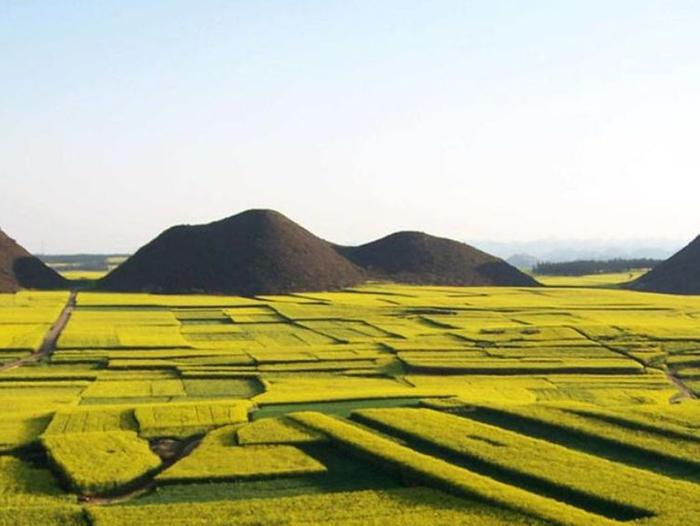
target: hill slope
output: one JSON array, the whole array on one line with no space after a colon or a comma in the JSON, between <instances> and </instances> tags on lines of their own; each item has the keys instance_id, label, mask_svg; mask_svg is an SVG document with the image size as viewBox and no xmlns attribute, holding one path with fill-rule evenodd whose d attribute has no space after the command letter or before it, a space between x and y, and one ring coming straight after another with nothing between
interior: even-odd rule
<instances>
[{"instance_id":1,"label":"hill slope","mask_svg":"<svg viewBox=\"0 0 700 526\"><path fill-rule=\"evenodd\" d=\"M31 254L14 240L0 230L0 293L15 292L21 288L42 289L57 289L67 287L67 281L57 273Z\"/></svg>"},{"instance_id":2,"label":"hill slope","mask_svg":"<svg viewBox=\"0 0 700 526\"><path fill-rule=\"evenodd\" d=\"M365 269L373 277L406 283L429 285L483 286L534 286L539 285L535 280L504 261L464 243L419 232L398 232L370 243L356 247L337 247L338 251L357 265Z\"/></svg>"},{"instance_id":3,"label":"hill slope","mask_svg":"<svg viewBox=\"0 0 700 526\"><path fill-rule=\"evenodd\" d=\"M700 294L700 235L695 240L671 257L658 265L653 269L628 285L632 289L642 291L681 294Z\"/></svg>"},{"instance_id":4,"label":"hill slope","mask_svg":"<svg viewBox=\"0 0 700 526\"><path fill-rule=\"evenodd\" d=\"M222 220L203 225L172 227L145 246L101 281L99 289L116 291L143 291L163 293L204 293L250 295L338 289L360 283L365 279L364 273L337 253L329 243L317 237L279 213L268 210L250 210Z\"/></svg>"}]
</instances>

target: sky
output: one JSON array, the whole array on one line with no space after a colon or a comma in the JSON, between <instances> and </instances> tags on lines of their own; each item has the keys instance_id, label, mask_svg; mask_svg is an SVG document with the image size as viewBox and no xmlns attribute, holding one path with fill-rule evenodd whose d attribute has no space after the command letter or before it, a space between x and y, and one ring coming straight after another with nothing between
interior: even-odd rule
<instances>
[{"instance_id":1,"label":"sky","mask_svg":"<svg viewBox=\"0 0 700 526\"><path fill-rule=\"evenodd\" d=\"M458 239L527 240L546 238L689 239L700 233L700 30L700 3L693 0L549 0L215 1L0 0L0 227L30 250L44 253L131 252L172 224L209 222L251 208L275 208L327 240L349 244L368 241L397 230L418 230Z\"/></svg>"}]
</instances>

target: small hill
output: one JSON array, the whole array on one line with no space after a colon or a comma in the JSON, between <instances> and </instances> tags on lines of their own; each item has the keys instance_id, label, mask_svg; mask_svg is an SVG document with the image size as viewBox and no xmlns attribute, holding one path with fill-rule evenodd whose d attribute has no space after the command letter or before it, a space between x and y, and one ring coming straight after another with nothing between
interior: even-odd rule
<instances>
[{"instance_id":1,"label":"small hill","mask_svg":"<svg viewBox=\"0 0 700 526\"><path fill-rule=\"evenodd\" d=\"M22 288L39 289L58 289L67 287L68 282L56 272L32 255L15 241L0 230L0 293L10 293L15 292Z\"/></svg>"},{"instance_id":2,"label":"small hill","mask_svg":"<svg viewBox=\"0 0 700 526\"><path fill-rule=\"evenodd\" d=\"M642 291L677 294L700 294L700 235L695 240L671 257L656 266L650 271L628 285L629 288Z\"/></svg>"},{"instance_id":3,"label":"small hill","mask_svg":"<svg viewBox=\"0 0 700 526\"><path fill-rule=\"evenodd\" d=\"M319 238L279 213L269 210L250 210L222 220L203 225L187 225L170 228L142 248L100 282L99 289L115 291L140 291L162 293L200 293L250 295L311 291L332 290L359 284L365 280L364 272L339 255L329 243Z\"/></svg>"},{"instance_id":4,"label":"small hill","mask_svg":"<svg viewBox=\"0 0 700 526\"><path fill-rule=\"evenodd\" d=\"M432 285L480 286L538 286L537 281L502 260L464 243L419 232L398 232L370 243L356 247L338 247L339 252L376 278L405 283Z\"/></svg>"}]
</instances>

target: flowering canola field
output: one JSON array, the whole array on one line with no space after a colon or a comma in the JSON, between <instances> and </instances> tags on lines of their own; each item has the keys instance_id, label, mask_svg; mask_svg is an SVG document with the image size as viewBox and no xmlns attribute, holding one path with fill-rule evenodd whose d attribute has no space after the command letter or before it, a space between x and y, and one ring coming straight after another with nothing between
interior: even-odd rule
<instances>
[{"instance_id":1,"label":"flowering canola field","mask_svg":"<svg viewBox=\"0 0 700 526\"><path fill-rule=\"evenodd\" d=\"M693 525L700 513L700 297L655 295L606 288L592 280L570 281L543 288L457 288L372 284L339 292L256 297L172 296L79 292L76 306L48 361L10 366L37 349L67 300L68 292L0 294L0 525L310 524L591 525Z\"/></svg>"}]
</instances>

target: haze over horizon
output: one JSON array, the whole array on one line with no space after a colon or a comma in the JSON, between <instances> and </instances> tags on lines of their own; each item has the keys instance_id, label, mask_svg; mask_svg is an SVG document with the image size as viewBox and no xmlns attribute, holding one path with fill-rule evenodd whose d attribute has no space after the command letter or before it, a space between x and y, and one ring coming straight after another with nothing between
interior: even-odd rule
<instances>
[{"instance_id":1,"label":"haze over horizon","mask_svg":"<svg viewBox=\"0 0 700 526\"><path fill-rule=\"evenodd\" d=\"M131 252L172 224L211 222L249 208L275 208L323 238L347 245L370 241L396 230L418 230L462 240L520 241L548 239L662 239L691 241L700 231L697 209L700 166L696 143L700 130L700 5L691 1L554 2L453 1L250 3L209 0L194 2L7 2L0 6L0 183L0 228L34 253Z\"/></svg>"}]
</instances>

